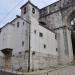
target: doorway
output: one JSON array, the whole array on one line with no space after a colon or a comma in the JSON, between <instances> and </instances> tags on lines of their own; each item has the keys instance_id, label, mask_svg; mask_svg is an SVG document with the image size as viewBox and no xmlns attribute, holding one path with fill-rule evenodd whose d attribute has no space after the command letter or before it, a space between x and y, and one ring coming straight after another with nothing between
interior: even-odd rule
<instances>
[{"instance_id":1,"label":"doorway","mask_svg":"<svg viewBox=\"0 0 75 75\"><path fill-rule=\"evenodd\" d=\"M7 49L3 49L2 52L4 55L4 70L11 70L12 66L11 61L12 53L12 49L5 48Z\"/></svg>"}]
</instances>

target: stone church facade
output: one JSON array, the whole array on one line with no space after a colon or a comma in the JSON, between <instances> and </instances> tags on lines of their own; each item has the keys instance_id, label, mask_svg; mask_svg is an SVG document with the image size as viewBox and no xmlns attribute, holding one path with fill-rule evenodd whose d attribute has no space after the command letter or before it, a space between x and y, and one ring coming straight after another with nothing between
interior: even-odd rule
<instances>
[{"instance_id":1,"label":"stone church facade","mask_svg":"<svg viewBox=\"0 0 75 75\"><path fill-rule=\"evenodd\" d=\"M58 1L46 7L41 9L40 12L40 20L41 20L47 23L47 26L55 31L57 34L58 47L59 57L60 60L58 60L62 63L66 63L72 61L73 57L72 47L71 38L71 21L74 17L74 7L75 9L74 4L74 0L61 0L59 1Z\"/></svg>"},{"instance_id":2,"label":"stone church facade","mask_svg":"<svg viewBox=\"0 0 75 75\"><path fill-rule=\"evenodd\" d=\"M75 15L75 1L73 0L60 0L56 2L41 9L34 5L29 1L24 5L21 8L21 16L17 16L14 20L8 23L3 27L0 30L0 53L1 59L0 57L1 63L0 61L0 66L3 66L5 70L13 69L19 71L23 71L21 70L27 71L32 70L43 69L51 66L55 66L61 64L65 64L69 63L73 61L74 55L72 47L71 34L72 27L74 20L73 22Z\"/></svg>"}]
</instances>

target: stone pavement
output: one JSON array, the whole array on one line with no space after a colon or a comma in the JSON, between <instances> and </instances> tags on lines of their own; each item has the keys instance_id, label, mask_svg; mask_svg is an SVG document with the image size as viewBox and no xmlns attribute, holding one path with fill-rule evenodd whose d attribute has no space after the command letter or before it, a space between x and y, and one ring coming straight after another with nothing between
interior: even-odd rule
<instances>
[{"instance_id":1,"label":"stone pavement","mask_svg":"<svg viewBox=\"0 0 75 75\"><path fill-rule=\"evenodd\" d=\"M5 72L0 72L0 75L75 75L75 65L64 65L66 66L63 66L59 67L61 66L57 67L52 67L49 69L37 71L26 73L22 72L24 73L18 72L13 72L13 74L11 73L6 72L8 73Z\"/></svg>"},{"instance_id":2,"label":"stone pavement","mask_svg":"<svg viewBox=\"0 0 75 75\"><path fill-rule=\"evenodd\" d=\"M1 72L0 70L0 75L18 75L16 74L15 74L7 72Z\"/></svg>"}]
</instances>

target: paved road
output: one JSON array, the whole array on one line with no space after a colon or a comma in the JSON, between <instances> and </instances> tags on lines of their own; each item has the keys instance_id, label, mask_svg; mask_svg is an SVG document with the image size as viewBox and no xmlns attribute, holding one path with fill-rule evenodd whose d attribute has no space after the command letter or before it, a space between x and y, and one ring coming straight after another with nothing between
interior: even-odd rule
<instances>
[{"instance_id":1,"label":"paved road","mask_svg":"<svg viewBox=\"0 0 75 75\"><path fill-rule=\"evenodd\" d=\"M16 75L18 74L14 74L6 72L1 72L0 70L0 75Z\"/></svg>"}]
</instances>

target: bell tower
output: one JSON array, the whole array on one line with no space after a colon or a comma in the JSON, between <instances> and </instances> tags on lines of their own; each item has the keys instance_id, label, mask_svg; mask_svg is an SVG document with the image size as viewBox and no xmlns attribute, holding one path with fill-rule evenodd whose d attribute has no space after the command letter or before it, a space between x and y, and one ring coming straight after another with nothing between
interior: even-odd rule
<instances>
[{"instance_id":1,"label":"bell tower","mask_svg":"<svg viewBox=\"0 0 75 75\"><path fill-rule=\"evenodd\" d=\"M32 3L31 4L31 0L28 0L21 8L21 17L25 18L23 19L28 19L30 17L34 17L36 19L40 18L39 17L39 8Z\"/></svg>"}]
</instances>

